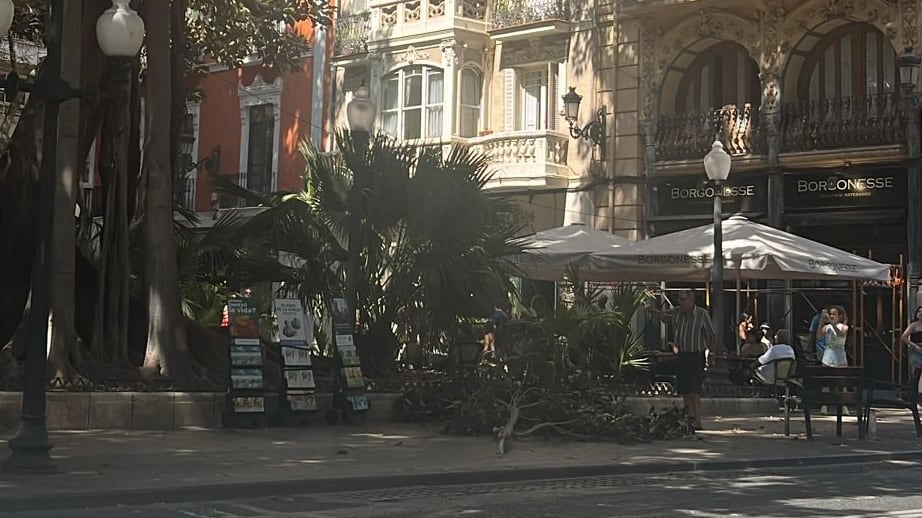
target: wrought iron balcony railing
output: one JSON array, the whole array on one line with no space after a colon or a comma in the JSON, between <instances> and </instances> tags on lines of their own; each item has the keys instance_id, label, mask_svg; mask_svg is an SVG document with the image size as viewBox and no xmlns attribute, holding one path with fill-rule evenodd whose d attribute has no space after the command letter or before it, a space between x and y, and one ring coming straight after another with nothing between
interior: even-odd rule
<instances>
[{"instance_id":1,"label":"wrought iron balcony railing","mask_svg":"<svg viewBox=\"0 0 922 518\"><path fill-rule=\"evenodd\" d=\"M554 20L570 21L571 17L570 4L565 0L497 0L493 7L491 26L494 30L530 24L543 21Z\"/></svg>"},{"instance_id":2,"label":"wrought iron balcony railing","mask_svg":"<svg viewBox=\"0 0 922 518\"><path fill-rule=\"evenodd\" d=\"M369 36L371 31L370 14L368 11L339 17L336 21L334 37L334 55L341 56L346 56L367 53Z\"/></svg>"},{"instance_id":3,"label":"wrought iron balcony railing","mask_svg":"<svg viewBox=\"0 0 922 518\"><path fill-rule=\"evenodd\" d=\"M783 151L805 151L844 148L902 144L904 140L904 126L901 114L899 97L895 92L864 97L839 98L788 104L782 110Z\"/></svg>"},{"instance_id":4,"label":"wrought iron balcony railing","mask_svg":"<svg viewBox=\"0 0 922 518\"><path fill-rule=\"evenodd\" d=\"M764 149L764 141L759 133L758 118L758 106L747 104L740 106L730 106L707 112L686 113L659 117L656 139L657 160L700 159L710 150L715 137L719 134L727 152L733 156L742 156L762 153Z\"/></svg>"}]
</instances>

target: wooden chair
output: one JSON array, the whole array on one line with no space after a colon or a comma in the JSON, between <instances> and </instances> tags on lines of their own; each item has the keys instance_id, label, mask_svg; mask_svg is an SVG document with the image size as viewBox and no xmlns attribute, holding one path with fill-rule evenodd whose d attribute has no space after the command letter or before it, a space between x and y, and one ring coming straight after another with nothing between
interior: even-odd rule
<instances>
[{"instance_id":1,"label":"wooden chair","mask_svg":"<svg viewBox=\"0 0 922 518\"><path fill-rule=\"evenodd\" d=\"M836 407L837 412L836 437L842 437L842 418L844 408L849 405L855 406L858 423L859 439L865 439L864 371L863 367L843 367L809 366L802 368L803 379L801 399L804 415L806 432L808 439L812 439L813 435L811 419L811 410L822 406L831 407Z\"/></svg>"},{"instance_id":2,"label":"wooden chair","mask_svg":"<svg viewBox=\"0 0 922 518\"><path fill-rule=\"evenodd\" d=\"M755 365L753 371L753 378L773 389L774 397L782 403L784 408L785 435L790 436L790 410L794 403L794 399L791 394L792 383L793 379L796 375L797 371L797 362L795 358L775 359L765 365L774 365L774 380L765 380L755 375L756 370L760 365Z\"/></svg>"}]
</instances>

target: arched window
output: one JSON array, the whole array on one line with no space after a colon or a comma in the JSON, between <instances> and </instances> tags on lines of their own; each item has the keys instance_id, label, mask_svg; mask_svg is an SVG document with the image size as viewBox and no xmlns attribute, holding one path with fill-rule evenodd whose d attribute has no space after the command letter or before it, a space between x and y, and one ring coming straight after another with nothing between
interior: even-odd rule
<instances>
[{"instance_id":1,"label":"arched window","mask_svg":"<svg viewBox=\"0 0 922 518\"><path fill-rule=\"evenodd\" d=\"M824 36L814 48L805 64L804 74L800 76L799 94L813 101L821 102L834 99L849 98L868 98L895 92L897 74L896 53L892 45L883 34L871 25L862 23L853 23L840 28Z\"/></svg>"},{"instance_id":2,"label":"arched window","mask_svg":"<svg viewBox=\"0 0 922 518\"><path fill-rule=\"evenodd\" d=\"M462 137L476 137L479 131L481 116L482 90L482 79L481 75L476 69L466 68L461 71L460 86L460 109L458 134Z\"/></svg>"},{"instance_id":3,"label":"arched window","mask_svg":"<svg viewBox=\"0 0 922 518\"><path fill-rule=\"evenodd\" d=\"M691 64L683 74L676 101L676 112L687 113L707 111L729 105L741 106L747 103L758 105L761 98L761 89L757 66L744 47L730 41L717 44L703 51Z\"/></svg>"},{"instance_id":4,"label":"arched window","mask_svg":"<svg viewBox=\"0 0 922 518\"><path fill-rule=\"evenodd\" d=\"M444 76L442 70L426 66L412 66L403 68L384 78L382 94L382 123L385 133L400 139L436 138L442 136L443 84Z\"/></svg>"}]
</instances>

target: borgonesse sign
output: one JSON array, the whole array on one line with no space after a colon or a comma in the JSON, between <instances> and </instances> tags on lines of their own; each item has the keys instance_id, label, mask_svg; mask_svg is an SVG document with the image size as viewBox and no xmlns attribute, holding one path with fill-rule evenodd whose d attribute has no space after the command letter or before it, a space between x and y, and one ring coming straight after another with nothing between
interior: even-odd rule
<instances>
[{"instance_id":1,"label":"borgonesse sign","mask_svg":"<svg viewBox=\"0 0 922 518\"><path fill-rule=\"evenodd\" d=\"M651 265L682 265L697 266L709 264L712 256L708 255L695 256L687 255L641 255L636 258L638 264Z\"/></svg>"},{"instance_id":2,"label":"borgonesse sign","mask_svg":"<svg viewBox=\"0 0 922 518\"><path fill-rule=\"evenodd\" d=\"M849 178L832 177L825 179L812 180L808 179L799 179L796 183L797 193L817 193L822 197L853 197L872 196L872 191L895 188L895 180L893 176L885 177Z\"/></svg>"},{"instance_id":3,"label":"borgonesse sign","mask_svg":"<svg viewBox=\"0 0 922 518\"><path fill-rule=\"evenodd\" d=\"M670 199L675 200L700 199L699 198L709 199L713 198L716 193L716 188L711 186L703 186L699 187L674 187L670 188ZM748 197L755 196L756 190L755 185L728 186L722 186L722 197Z\"/></svg>"}]
</instances>

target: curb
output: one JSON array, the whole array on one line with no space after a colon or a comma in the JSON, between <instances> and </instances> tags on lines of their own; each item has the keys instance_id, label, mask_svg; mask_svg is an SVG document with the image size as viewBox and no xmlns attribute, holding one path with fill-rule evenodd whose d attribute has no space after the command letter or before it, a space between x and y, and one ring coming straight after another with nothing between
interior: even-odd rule
<instances>
[{"instance_id":1,"label":"curb","mask_svg":"<svg viewBox=\"0 0 922 518\"><path fill-rule=\"evenodd\" d=\"M166 502L172 503L223 500L231 496L235 499L259 498L282 494L313 494L391 489L418 486L442 486L502 483L609 476L740 470L763 468L790 468L831 465L867 464L891 461L922 461L922 449L908 451L848 454L824 456L714 461L692 461L653 463L632 465L616 464L455 472L384 476L346 477L319 479L306 478L271 481L245 482L166 488L63 493L6 498L0 498L0 508L5 512L40 511L79 508L86 509L119 506L135 506Z\"/></svg>"}]
</instances>

